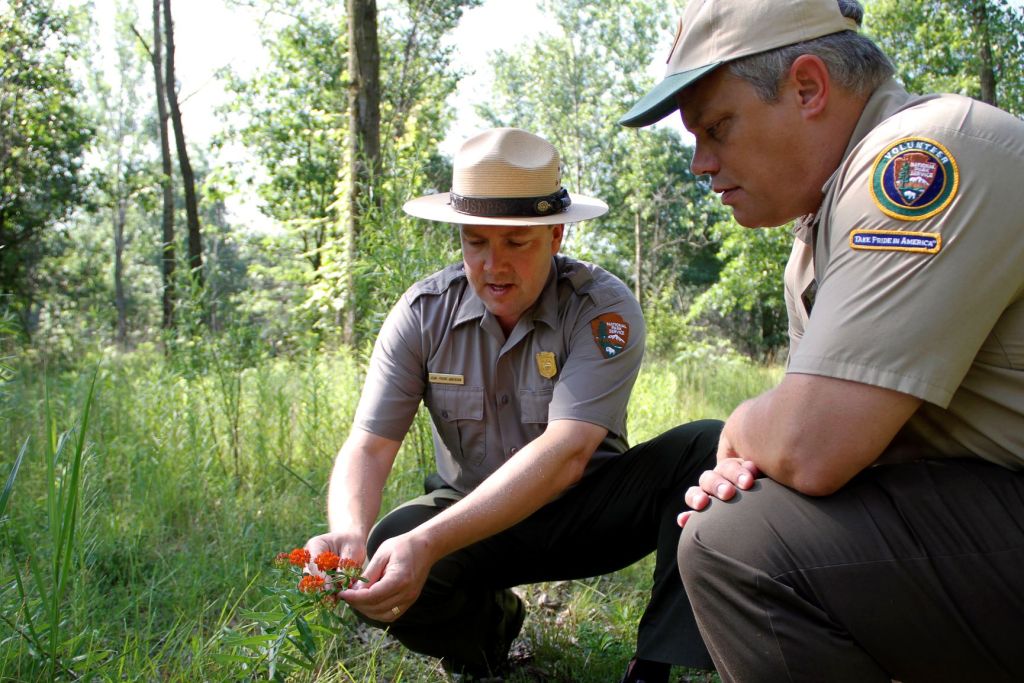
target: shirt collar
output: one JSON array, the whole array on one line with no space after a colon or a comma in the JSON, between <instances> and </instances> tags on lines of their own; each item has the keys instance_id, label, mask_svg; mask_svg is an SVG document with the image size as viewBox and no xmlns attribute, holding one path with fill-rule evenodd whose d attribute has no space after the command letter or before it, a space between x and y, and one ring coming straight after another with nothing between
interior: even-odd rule
<instances>
[{"instance_id":1,"label":"shirt collar","mask_svg":"<svg viewBox=\"0 0 1024 683\"><path fill-rule=\"evenodd\" d=\"M524 313L522 319L542 322L552 328L557 325L558 315L557 275L559 259L565 258L560 256L554 256L551 261L551 267L544 287L534 305ZM493 317L476 293L467 278L464 296L452 325L457 326L470 321ZM465 278L464 266L462 266Z\"/></svg>"}]
</instances>

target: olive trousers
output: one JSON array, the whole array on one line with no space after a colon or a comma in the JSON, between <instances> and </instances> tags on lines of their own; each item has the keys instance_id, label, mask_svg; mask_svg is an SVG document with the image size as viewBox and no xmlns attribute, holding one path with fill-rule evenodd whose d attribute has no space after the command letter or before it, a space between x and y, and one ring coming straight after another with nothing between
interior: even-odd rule
<instances>
[{"instance_id":1,"label":"olive trousers","mask_svg":"<svg viewBox=\"0 0 1024 683\"><path fill-rule=\"evenodd\" d=\"M787 681L873 682L1024 681L1024 658L1020 654L1024 616L1024 475L977 459L950 459L875 466L863 472L832 496L807 497L765 478L727 502L718 501L690 519L681 537L677 561L701 631L723 681L749 683Z\"/></svg>"},{"instance_id":2,"label":"olive trousers","mask_svg":"<svg viewBox=\"0 0 1024 683\"><path fill-rule=\"evenodd\" d=\"M513 586L544 581L584 578L614 572L656 551L653 586L647 607L638 624L637 655L644 659L709 669L712 663L701 639L676 567L676 550L680 533L675 517L684 508L683 495L705 469L713 468L721 422L706 420L680 426L612 458L559 497L513 527L443 558L433 567L419 599L390 626L390 633L412 651L442 658L448 668L484 671L495 670L503 663L522 618L520 601L507 590ZM369 536L368 551L371 555L385 539L409 531L451 505L461 497L452 489L440 488L396 508L379 521Z\"/></svg>"}]
</instances>

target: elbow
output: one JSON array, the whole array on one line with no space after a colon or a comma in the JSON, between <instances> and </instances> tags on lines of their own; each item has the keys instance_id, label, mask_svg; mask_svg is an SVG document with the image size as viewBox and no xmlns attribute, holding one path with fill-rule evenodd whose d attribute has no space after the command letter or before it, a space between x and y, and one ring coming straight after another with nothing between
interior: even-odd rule
<instances>
[{"instance_id":1,"label":"elbow","mask_svg":"<svg viewBox=\"0 0 1024 683\"><path fill-rule=\"evenodd\" d=\"M576 451L567 459L563 468L563 472L566 487L574 485L583 477L591 458L592 450L580 449Z\"/></svg>"},{"instance_id":2,"label":"elbow","mask_svg":"<svg viewBox=\"0 0 1024 683\"><path fill-rule=\"evenodd\" d=\"M802 473L792 478L794 479L787 485L806 496L819 497L831 495L840 489L847 482L834 477L822 474Z\"/></svg>"},{"instance_id":3,"label":"elbow","mask_svg":"<svg viewBox=\"0 0 1024 683\"><path fill-rule=\"evenodd\" d=\"M779 459L776 473L767 472L775 480L804 495L818 497L831 495L844 486L859 470L848 467L848 462L841 458L832 458L825 456L821 451L803 452L795 449Z\"/></svg>"}]
</instances>

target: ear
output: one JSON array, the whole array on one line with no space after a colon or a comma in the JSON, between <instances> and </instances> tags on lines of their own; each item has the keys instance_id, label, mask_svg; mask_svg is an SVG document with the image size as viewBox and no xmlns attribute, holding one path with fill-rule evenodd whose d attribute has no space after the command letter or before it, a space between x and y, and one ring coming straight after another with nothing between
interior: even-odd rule
<instances>
[{"instance_id":1,"label":"ear","mask_svg":"<svg viewBox=\"0 0 1024 683\"><path fill-rule=\"evenodd\" d=\"M552 226L552 254L557 253L560 248L564 234L564 224L556 224Z\"/></svg>"},{"instance_id":2,"label":"ear","mask_svg":"<svg viewBox=\"0 0 1024 683\"><path fill-rule=\"evenodd\" d=\"M821 115L827 107L831 93L831 79L826 64L816 55L804 54L797 58L793 63L789 71L788 78L797 99L797 104L803 118L813 118Z\"/></svg>"}]
</instances>

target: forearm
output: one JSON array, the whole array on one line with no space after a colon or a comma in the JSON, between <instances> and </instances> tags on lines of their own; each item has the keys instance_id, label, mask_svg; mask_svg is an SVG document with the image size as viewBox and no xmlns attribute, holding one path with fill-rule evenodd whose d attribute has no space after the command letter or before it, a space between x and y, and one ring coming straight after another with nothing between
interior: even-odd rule
<instances>
[{"instance_id":1,"label":"forearm","mask_svg":"<svg viewBox=\"0 0 1024 683\"><path fill-rule=\"evenodd\" d=\"M454 551L507 529L530 515L578 481L607 430L585 423L558 421L549 426L546 432L521 450L461 501L411 532L415 543L421 546L433 563Z\"/></svg>"},{"instance_id":2,"label":"forearm","mask_svg":"<svg viewBox=\"0 0 1024 683\"><path fill-rule=\"evenodd\" d=\"M335 532L346 531L360 536L365 541L380 510L383 488L392 467L398 444L388 441L386 449L371 448L364 434L354 432L346 441L336 458L329 483L327 501L327 511L329 530Z\"/></svg>"},{"instance_id":3,"label":"forearm","mask_svg":"<svg viewBox=\"0 0 1024 683\"><path fill-rule=\"evenodd\" d=\"M859 383L818 376L790 374L777 387L740 405L728 419L723 432L723 443L728 444L735 455L751 461L768 476L799 491L812 495L826 495L836 490L879 457L895 435L921 403L917 398L889 390Z\"/></svg>"}]
</instances>

